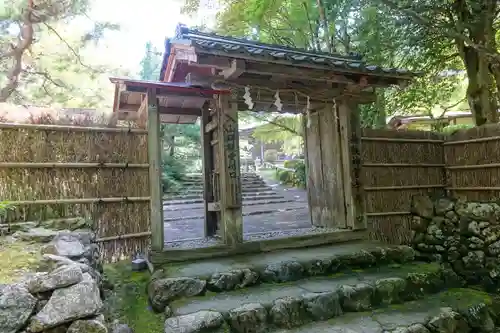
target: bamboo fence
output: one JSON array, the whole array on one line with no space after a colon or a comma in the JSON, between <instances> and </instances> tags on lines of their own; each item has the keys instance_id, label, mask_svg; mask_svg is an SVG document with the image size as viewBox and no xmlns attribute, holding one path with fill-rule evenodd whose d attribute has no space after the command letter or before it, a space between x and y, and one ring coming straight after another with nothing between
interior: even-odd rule
<instances>
[{"instance_id":1,"label":"bamboo fence","mask_svg":"<svg viewBox=\"0 0 500 333\"><path fill-rule=\"evenodd\" d=\"M446 182L450 195L456 198L471 201L492 201L500 199L500 126L495 124L460 131L448 136L444 146L445 157L447 166L446 169Z\"/></svg>"},{"instance_id":2,"label":"bamboo fence","mask_svg":"<svg viewBox=\"0 0 500 333\"><path fill-rule=\"evenodd\" d=\"M405 131L364 129L362 133L361 154L361 183L364 189L365 197L365 209L371 238L392 243L402 244L409 243L411 239L411 231L410 227L411 217L410 211L411 199L416 194L444 194L444 157L443 148L444 136L435 132L413 131Z\"/></svg>"},{"instance_id":3,"label":"bamboo fence","mask_svg":"<svg viewBox=\"0 0 500 333\"><path fill-rule=\"evenodd\" d=\"M104 261L112 261L128 256L138 251L145 252L149 244L150 231L149 212L149 186L147 144L147 133L144 129L86 127L26 124L0 124L0 201L11 201L15 209L8 214L8 221L31 221L82 216L92 219Z\"/></svg>"}]
</instances>

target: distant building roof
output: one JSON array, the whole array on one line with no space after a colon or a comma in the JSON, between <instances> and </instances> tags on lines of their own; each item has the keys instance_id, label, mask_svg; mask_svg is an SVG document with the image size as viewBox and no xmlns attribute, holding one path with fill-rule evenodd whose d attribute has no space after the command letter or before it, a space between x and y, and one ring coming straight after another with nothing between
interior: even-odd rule
<instances>
[{"instance_id":1,"label":"distant building roof","mask_svg":"<svg viewBox=\"0 0 500 333\"><path fill-rule=\"evenodd\" d=\"M443 114L443 116L436 118L434 118L428 115L396 115L388 118L387 123L390 127L396 127L400 125L418 121L431 121L448 120L456 118L464 118L471 117L472 113L468 111L448 111Z\"/></svg>"}]
</instances>

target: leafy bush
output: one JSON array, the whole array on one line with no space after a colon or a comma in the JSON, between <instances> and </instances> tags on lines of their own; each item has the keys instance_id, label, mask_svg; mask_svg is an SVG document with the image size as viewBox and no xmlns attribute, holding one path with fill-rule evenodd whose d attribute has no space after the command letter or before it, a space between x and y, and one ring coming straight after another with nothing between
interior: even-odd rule
<instances>
[{"instance_id":1,"label":"leafy bush","mask_svg":"<svg viewBox=\"0 0 500 333\"><path fill-rule=\"evenodd\" d=\"M0 201L0 223L5 223L5 220L6 222L9 211L11 211L15 209L15 208L10 202L6 201Z\"/></svg>"},{"instance_id":2,"label":"leafy bush","mask_svg":"<svg viewBox=\"0 0 500 333\"><path fill-rule=\"evenodd\" d=\"M462 129L466 129L474 127L474 125L472 124L459 124L455 125L450 125L443 127L441 131L447 134L452 134L458 130Z\"/></svg>"},{"instance_id":3,"label":"leafy bush","mask_svg":"<svg viewBox=\"0 0 500 333\"><path fill-rule=\"evenodd\" d=\"M295 169L294 176L295 176L296 184L295 186L302 188L306 188L306 176L307 178L306 171L305 162L304 160L300 160L296 165L294 169Z\"/></svg>"},{"instance_id":4,"label":"leafy bush","mask_svg":"<svg viewBox=\"0 0 500 333\"><path fill-rule=\"evenodd\" d=\"M302 160L296 160L295 166L293 171L287 170L277 169L276 177L281 183L300 188L306 188L306 175L305 162Z\"/></svg>"},{"instance_id":5,"label":"leafy bush","mask_svg":"<svg viewBox=\"0 0 500 333\"><path fill-rule=\"evenodd\" d=\"M167 153L163 154L162 169L162 188L165 193L168 189L174 189L180 187L180 181L185 173L185 165L180 161L173 156L169 156Z\"/></svg>"},{"instance_id":6,"label":"leafy bush","mask_svg":"<svg viewBox=\"0 0 500 333\"><path fill-rule=\"evenodd\" d=\"M271 163L276 161L277 159L278 154L277 150L273 149L269 149L264 152L264 161L267 162Z\"/></svg>"},{"instance_id":7,"label":"leafy bush","mask_svg":"<svg viewBox=\"0 0 500 333\"><path fill-rule=\"evenodd\" d=\"M294 173L293 171L283 170L278 170L277 172L278 180L283 183L293 185L294 179Z\"/></svg>"},{"instance_id":8,"label":"leafy bush","mask_svg":"<svg viewBox=\"0 0 500 333\"><path fill-rule=\"evenodd\" d=\"M284 167L287 168L294 169L298 166L296 165L304 164L304 161L300 159L296 159L294 160L286 160L284 163Z\"/></svg>"}]
</instances>

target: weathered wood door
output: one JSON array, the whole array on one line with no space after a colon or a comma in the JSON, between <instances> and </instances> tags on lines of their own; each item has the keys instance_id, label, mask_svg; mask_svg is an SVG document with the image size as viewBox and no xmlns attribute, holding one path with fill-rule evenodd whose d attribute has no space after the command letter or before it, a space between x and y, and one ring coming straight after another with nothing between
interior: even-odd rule
<instances>
[{"instance_id":1,"label":"weathered wood door","mask_svg":"<svg viewBox=\"0 0 500 333\"><path fill-rule=\"evenodd\" d=\"M242 242L242 202L240 180L240 169L237 108L235 103L231 103L229 95L220 95L203 113L202 121L205 189L204 187L205 211L205 225L206 235L211 236L216 234L220 235L226 244L232 246Z\"/></svg>"},{"instance_id":2,"label":"weathered wood door","mask_svg":"<svg viewBox=\"0 0 500 333\"><path fill-rule=\"evenodd\" d=\"M307 186L309 205L311 216L312 224L316 226L332 228L346 228L346 212L344 190L344 182L342 168L342 161L340 128L338 118L338 109L334 106L328 106L310 114L308 123L305 127L305 136L307 176Z\"/></svg>"}]
</instances>

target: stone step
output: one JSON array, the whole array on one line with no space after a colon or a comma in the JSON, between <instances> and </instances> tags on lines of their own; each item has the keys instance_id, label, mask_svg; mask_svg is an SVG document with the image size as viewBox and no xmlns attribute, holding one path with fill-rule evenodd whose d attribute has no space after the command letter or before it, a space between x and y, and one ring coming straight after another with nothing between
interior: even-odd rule
<instances>
[{"instance_id":1,"label":"stone step","mask_svg":"<svg viewBox=\"0 0 500 333\"><path fill-rule=\"evenodd\" d=\"M240 178L245 179L261 179L263 178L259 175L254 173L241 173L240 176ZM188 176L186 176L182 177L181 181L202 181L203 177L201 174L200 175Z\"/></svg>"},{"instance_id":2,"label":"stone step","mask_svg":"<svg viewBox=\"0 0 500 333\"><path fill-rule=\"evenodd\" d=\"M202 194L203 192L203 187L191 188L193 187L189 187L185 188L182 188L175 190L168 191L168 190L164 193L168 194ZM254 187L242 187L241 189L242 193L252 193L266 191L271 191L275 190L272 187L268 186L259 186L261 185Z\"/></svg>"},{"instance_id":3,"label":"stone step","mask_svg":"<svg viewBox=\"0 0 500 333\"><path fill-rule=\"evenodd\" d=\"M267 197L272 196L273 198L278 195L276 192L272 191L265 191L261 192L247 193L243 192L242 195L242 199L245 200L247 199L250 200L254 199L256 197ZM193 199L197 199L202 198L202 194L182 194L180 195L168 195L164 196L164 200L174 200Z\"/></svg>"},{"instance_id":4,"label":"stone step","mask_svg":"<svg viewBox=\"0 0 500 333\"><path fill-rule=\"evenodd\" d=\"M484 327L486 321L488 330L473 330L473 332L491 332L492 319L488 311L499 311L492 305L490 310L486 304L492 304L492 296L470 289L446 290L446 274L436 265L430 267L426 264L405 265L391 271L375 271L367 270L354 276L333 276L328 279L324 278L310 279L297 284L277 285L264 285L254 289L252 293L244 293L251 289L174 301L169 306L169 312L173 315L165 321L165 332L176 332L180 323L192 324L209 313L221 317L220 326L226 326L227 331L240 333L251 332L291 332L337 332L382 333L419 323L434 329L431 332L442 333L469 333L468 327L461 327L467 321L467 317L460 319L460 314L469 309L470 324ZM441 310L444 305L457 309L456 313L449 309ZM398 332L412 333L429 331L403 331ZM456 320L456 324L450 326L450 320ZM188 330L190 332L205 332L202 330ZM367 328L365 319L371 324Z\"/></svg>"},{"instance_id":5,"label":"stone step","mask_svg":"<svg viewBox=\"0 0 500 333\"><path fill-rule=\"evenodd\" d=\"M207 259L200 261L170 264L164 269L158 269L152 277L154 279L162 277L185 279L193 279L212 291L229 291L244 287L252 286L267 282L286 282L295 281L313 276L326 276L350 269L372 267L376 265L393 264L401 264L414 261L416 252L409 246L396 246L384 245L378 242L364 241L356 241L339 244L322 246L303 249L290 249L265 253L235 256L224 258Z\"/></svg>"},{"instance_id":6,"label":"stone step","mask_svg":"<svg viewBox=\"0 0 500 333\"><path fill-rule=\"evenodd\" d=\"M202 203L204 202L202 198L198 198L197 197L193 198L179 199L174 199L164 198L163 201L163 205L178 205L191 204ZM263 195L261 196L254 196L244 197L243 200L243 204L246 205L246 202L258 201L271 200L276 200L283 199L284 197L280 195Z\"/></svg>"},{"instance_id":7,"label":"stone step","mask_svg":"<svg viewBox=\"0 0 500 333\"><path fill-rule=\"evenodd\" d=\"M199 194L203 194L203 187L198 187L200 188L185 188L173 191L166 191L166 194ZM256 187L246 187L242 188L242 193L256 193L268 191L273 191L272 187L268 186L258 186Z\"/></svg>"},{"instance_id":8,"label":"stone step","mask_svg":"<svg viewBox=\"0 0 500 333\"><path fill-rule=\"evenodd\" d=\"M326 321L312 322L300 327L289 329L277 329L271 332L276 333L386 333L437 333L498 332L500 325L494 320L500 316L499 310L492 305L493 296L473 289L463 288L464 289L448 290L428 296L424 299L391 306L371 312L357 313L347 313L343 315ZM230 317L227 323L221 323L230 327L233 321Z\"/></svg>"},{"instance_id":9,"label":"stone step","mask_svg":"<svg viewBox=\"0 0 500 333\"><path fill-rule=\"evenodd\" d=\"M441 277L439 265L430 265L426 263L416 263L404 264L397 268L384 267L359 270L344 271L333 276L308 278L290 282L289 279L296 280L293 276L285 276L291 272L284 270L278 272L270 271L259 276L267 283L255 287L212 294L174 301L169 305L174 315L183 315L203 310L214 310L225 314L245 303L259 303L268 309L280 299L288 297L300 299L311 293L345 294L348 290L353 293L343 301L346 312L366 311L383 304L399 303L405 300L411 300L421 295L420 289L421 285L413 286L410 280L418 273L427 276L423 281L432 281L436 276ZM219 290L217 283L221 284L221 279L213 280L216 284L208 282L207 287L215 291ZM441 283L427 292L438 291L443 287ZM383 295L383 290L394 290L393 294Z\"/></svg>"},{"instance_id":10,"label":"stone step","mask_svg":"<svg viewBox=\"0 0 500 333\"><path fill-rule=\"evenodd\" d=\"M164 211L176 211L194 209L203 209L203 200L193 200L196 202L184 203L172 203L172 201L163 201ZM262 200L248 201L244 202L244 207L253 206L275 204L284 204L298 202L294 199L273 199L269 200ZM307 206L307 202L303 204Z\"/></svg>"},{"instance_id":11,"label":"stone step","mask_svg":"<svg viewBox=\"0 0 500 333\"><path fill-rule=\"evenodd\" d=\"M179 180L180 183L191 184L198 184L203 183L203 179L182 179L184 180ZM263 178L259 177L241 177L241 182L249 182L264 181Z\"/></svg>"},{"instance_id":12,"label":"stone step","mask_svg":"<svg viewBox=\"0 0 500 333\"><path fill-rule=\"evenodd\" d=\"M270 214L276 213L280 213L293 211L297 211L299 209L294 207L279 209L266 209L263 206L260 210L256 210L248 211L247 212L243 211L242 216L250 216ZM187 213L177 217L165 217L163 222L170 222L183 220L204 219L203 210L199 208L196 212L190 211ZM304 207L299 208L304 210Z\"/></svg>"},{"instance_id":13,"label":"stone step","mask_svg":"<svg viewBox=\"0 0 500 333\"><path fill-rule=\"evenodd\" d=\"M260 179L242 179L241 181L242 185L266 185L266 183L264 180ZM186 182L181 182L181 183L184 187L195 186L203 186L203 182L201 181L190 181Z\"/></svg>"}]
</instances>

